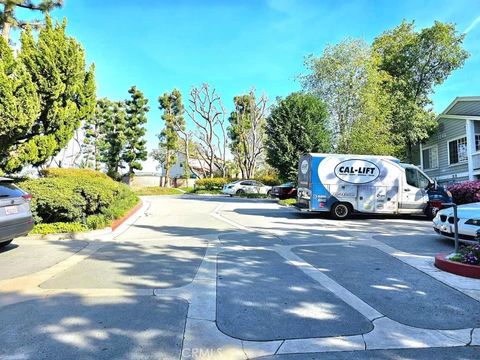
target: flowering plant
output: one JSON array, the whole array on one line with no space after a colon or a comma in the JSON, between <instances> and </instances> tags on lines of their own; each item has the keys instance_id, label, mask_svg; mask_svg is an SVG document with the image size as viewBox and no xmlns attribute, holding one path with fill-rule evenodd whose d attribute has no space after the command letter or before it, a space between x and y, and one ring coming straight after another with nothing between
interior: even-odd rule
<instances>
[{"instance_id":1,"label":"flowering plant","mask_svg":"<svg viewBox=\"0 0 480 360\"><path fill-rule=\"evenodd\" d=\"M459 253L450 258L450 260L472 265L480 265L480 244L474 244L476 245L464 246L460 249Z\"/></svg>"},{"instance_id":2,"label":"flowering plant","mask_svg":"<svg viewBox=\"0 0 480 360\"><path fill-rule=\"evenodd\" d=\"M476 202L480 202L480 183L479 179L474 181L467 181L450 185L447 189L451 192L453 197L453 201L458 205L472 203Z\"/></svg>"}]
</instances>

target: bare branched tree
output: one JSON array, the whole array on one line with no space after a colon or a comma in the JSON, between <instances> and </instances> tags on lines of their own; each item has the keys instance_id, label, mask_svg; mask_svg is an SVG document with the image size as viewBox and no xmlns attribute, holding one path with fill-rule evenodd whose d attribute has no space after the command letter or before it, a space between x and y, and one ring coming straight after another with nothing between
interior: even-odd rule
<instances>
[{"instance_id":1,"label":"bare branched tree","mask_svg":"<svg viewBox=\"0 0 480 360\"><path fill-rule=\"evenodd\" d=\"M205 83L199 88L195 87L190 91L189 108L186 112L193 122L195 126L194 139L192 139L197 145L197 152L201 160L205 163L207 168L205 175L213 177L215 172L219 170L224 177L226 173L226 160L225 162L227 142L225 127L225 111L220 97L214 88L210 89L209 85Z\"/></svg>"}]
</instances>

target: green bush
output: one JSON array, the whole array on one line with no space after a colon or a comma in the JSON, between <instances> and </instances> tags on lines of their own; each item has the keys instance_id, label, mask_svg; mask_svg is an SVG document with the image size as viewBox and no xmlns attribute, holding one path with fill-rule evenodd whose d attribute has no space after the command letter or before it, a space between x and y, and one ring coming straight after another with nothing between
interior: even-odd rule
<instances>
[{"instance_id":1,"label":"green bush","mask_svg":"<svg viewBox=\"0 0 480 360\"><path fill-rule=\"evenodd\" d=\"M294 198L290 198L288 199L283 199L278 201L278 204L285 206L292 206L296 204L297 200Z\"/></svg>"},{"instance_id":2,"label":"green bush","mask_svg":"<svg viewBox=\"0 0 480 360\"><path fill-rule=\"evenodd\" d=\"M62 176L57 175L63 172L54 172L53 177L27 180L21 183L21 187L32 195L32 210L36 222L45 224L62 222L67 223L85 223L89 228L94 229L108 226L112 220L121 217L140 201L127 185L115 181L106 176L101 175L91 170L86 171L82 169L66 169Z\"/></svg>"},{"instance_id":3,"label":"green bush","mask_svg":"<svg viewBox=\"0 0 480 360\"><path fill-rule=\"evenodd\" d=\"M72 223L59 222L53 223L43 224L45 223L36 224L30 234L42 234L63 233L71 233L87 231L88 227L81 223L76 222Z\"/></svg>"},{"instance_id":4,"label":"green bush","mask_svg":"<svg viewBox=\"0 0 480 360\"><path fill-rule=\"evenodd\" d=\"M265 185L271 186L275 186L281 184L281 183L280 179L276 176L270 175L266 175L262 176L259 176L254 179L264 184Z\"/></svg>"},{"instance_id":5,"label":"green bush","mask_svg":"<svg viewBox=\"0 0 480 360\"><path fill-rule=\"evenodd\" d=\"M86 177L90 178L95 177L106 179L109 177L104 173L90 169L81 169L59 168L48 168L39 171L42 177Z\"/></svg>"},{"instance_id":6,"label":"green bush","mask_svg":"<svg viewBox=\"0 0 480 360\"><path fill-rule=\"evenodd\" d=\"M203 179L198 179L195 184L195 189L213 190L217 189L218 190L222 189L224 185L229 184L230 180L226 178L201 178Z\"/></svg>"},{"instance_id":7,"label":"green bush","mask_svg":"<svg viewBox=\"0 0 480 360\"><path fill-rule=\"evenodd\" d=\"M86 226L90 229L94 230L104 228L110 225L111 222L109 221L105 215L101 214L96 214L98 215L92 215L87 217L86 220Z\"/></svg>"}]
</instances>

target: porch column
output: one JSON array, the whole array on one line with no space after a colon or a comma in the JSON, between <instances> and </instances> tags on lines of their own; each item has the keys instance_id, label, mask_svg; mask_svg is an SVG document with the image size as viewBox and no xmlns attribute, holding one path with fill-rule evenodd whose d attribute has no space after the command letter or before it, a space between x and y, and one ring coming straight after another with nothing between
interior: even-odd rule
<instances>
[{"instance_id":1,"label":"porch column","mask_svg":"<svg viewBox=\"0 0 480 360\"><path fill-rule=\"evenodd\" d=\"M468 168L469 180L474 180L473 170L473 154L476 152L475 147L475 127L474 120L467 119L466 122L466 130L467 146L467 150Z\"/></svg>"}]
</instances>

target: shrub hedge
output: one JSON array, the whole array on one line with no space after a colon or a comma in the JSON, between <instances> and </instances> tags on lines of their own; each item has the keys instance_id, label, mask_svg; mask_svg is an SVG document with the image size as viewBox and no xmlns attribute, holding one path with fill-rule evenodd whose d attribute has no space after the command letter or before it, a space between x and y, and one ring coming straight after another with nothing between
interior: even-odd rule
<instances>
[{"instance_id":1,"label":"shrub hedge","mask_svg":"<svg viewBox=\"0 0 480 360\"><path fill-rule=\"evenodd\" d=\"M270 175L263 175L265 176L256 177L255 180L256 180L264 184L264 185L273 186L280 185L281 183L280 179L276 176Z\"/></svg>"},{"instance_id":2,"label":"shrub hedge","mask_svg":"<svg viewBox=\"0 0 480 360\"><path fill-rule=\"evenodd\" d=\"M226 178L202 178L197 180L195 183L195 189L213 190L217 189L218 190L223 188L223 186L230 182L230 180Z\"/></svg>"},{"instance_id":3,"label":"shrub hedge","mask_svg":"<svg viewBox=\"0 0 480 360\"><path fill-rule=\"evenodd\" d=\"M111 225L111 221L122 216L138 203L139 199L130 189L127 185L115 181L103 174L91 170L77 169L48 169L43 171L44 178L26 180L19 185L32 195L32 211L37 224L68 223L79 223L91 229L96 229Z\"/></svg>"},{"instance_id":4,"label":"shrub hedge","mask_svg":"<svg viewBox=\"0 0 480 360\"><path fill-rule=\"evenodd\" d=\"M478 180L476 181L467 181L450 185L448 189L452 194L453 200L457 205L478 202L480 202L480 181Z\"/></svg>"},{"instance_id":5,"label":"shrub hedge","mask_svg":"<svg viewBox=\"0 0 480 360\"><path fill-rule=\"evenodd\" d=\"M54 223L44 224L45 223L36 224L34 228L30 233L33 234L40 234L65 233L72 233L85 231L89 230L87 226L78 222L72 223L56 222L58 223Z\"/></svg>"},{"instance_id":6,"label":"shrub hedge","mask_svg":"<svg viewBox=\"0 0 480 360\"><path fill-rule=\"evenodd\" d=\"M109 179L108 175L102 172L97 171L90 169L81 169L59 168L46 168L48 169L43 169L39 171L40 175L43 177L50 177L48 178L57 177L86 177L91 178L93 177L98 178Z\"/></svg>"}]
</instances>

